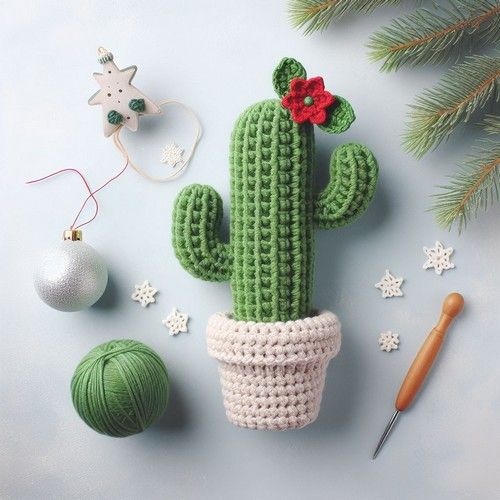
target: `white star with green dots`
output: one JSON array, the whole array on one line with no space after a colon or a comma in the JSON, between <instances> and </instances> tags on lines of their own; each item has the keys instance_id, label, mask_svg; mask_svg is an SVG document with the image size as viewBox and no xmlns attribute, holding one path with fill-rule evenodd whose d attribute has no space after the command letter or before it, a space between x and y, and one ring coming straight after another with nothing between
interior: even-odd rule
<instances>
[{"instance_id":1,"label":"white star with green dots","mask_svg":"<svg viewBox=\"0 0 500 500\"><path fill-rule=\"evenodd\" d=\"M141 92L131 84L133 78L137 70L137 66L131 66L121 70L114 64L112 54L104 49L99 50L99 60L103 65L103 73L94 73L93 75L101 88L88 101L90 105L101 105L103 113L104 136L108 137L114 133L120 126L124 126L133 131L137 131L139 115L161 113L161 109Z\"/></svg>"}]
</instances>

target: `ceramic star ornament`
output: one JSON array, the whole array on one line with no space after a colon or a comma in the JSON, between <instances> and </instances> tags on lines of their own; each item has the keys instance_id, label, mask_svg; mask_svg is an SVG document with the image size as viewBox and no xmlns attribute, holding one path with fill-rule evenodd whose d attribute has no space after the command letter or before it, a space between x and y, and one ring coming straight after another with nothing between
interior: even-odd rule
<instances>
[{"instance_id":1,"label":"ceramic star ornament","mask_svg":"<svg viewBox=\"0 0 500 500\"><path fill-rule=\"evenodd\" d=\"M88 101L90 105L101 105L103 116L104 134L107 138L123 125L132 131L136 131L138 127L138 119L140 115L161 113L162 109L131 84L137 70L137 66L130 66L124 69L119 69L113 61L113 54L102 47L98 48L98 60L103 66L103 72L92 74L101 88Z\"/></svg>"},{"instance_id":2,"label":"ceramic star ornament","mask_svg":"<svg viewBox=\"0 0 500 500\"><path fill-rule=\"evenodd\" d=\"M444 248L442 242L436 241L435 246L430 248L424 247L423 246L423 250L427 257L426 261L423 265L423 269L434 268L436 274L441 275L443 270L447 270L455 268L455 266L450 260L451 255L454 250L452 247Z\"/></svg>"},{"instance_id":3,"label":"ceramic star ornament","mask_svg":"<svg viewBox=\"0 0 500 500\"><path fill-rule=\"evenodd\" d=\"M388 271L390 270L385 270L385 274L378 283L375 284L375 287L381 290L382 296L384 298L389 298L397 296L402 296L401 286L403 282L403 278L401 277L396 278Z\"/></svg>"}]
</instances>

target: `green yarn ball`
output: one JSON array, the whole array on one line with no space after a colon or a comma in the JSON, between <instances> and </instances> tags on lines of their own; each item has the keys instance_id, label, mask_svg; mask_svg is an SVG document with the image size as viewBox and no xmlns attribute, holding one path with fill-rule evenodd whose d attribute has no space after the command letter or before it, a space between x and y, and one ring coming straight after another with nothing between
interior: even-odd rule
<instances>
[{"instance_id":1,"label":"green yarn ball","mask_svg":"<svg viewBox=\"0 0 500 500\"><path fill-rule=\"evenodd\" d=\"M115 437L125 437L142 432L163 414L167 406L169 394L169 380L165 365L157 353L143 343L132 340L114 340L95 347L84 357L75 370L71 383L71 390L74 407L82 419L97 432Z\"/></svg>"}]
</instances>

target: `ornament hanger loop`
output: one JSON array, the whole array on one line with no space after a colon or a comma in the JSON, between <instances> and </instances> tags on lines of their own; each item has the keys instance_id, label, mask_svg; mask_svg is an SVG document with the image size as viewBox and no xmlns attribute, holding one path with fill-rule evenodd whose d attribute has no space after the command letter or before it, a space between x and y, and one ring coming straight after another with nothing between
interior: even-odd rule
<instances>
[{"instance_id":1,"label":"ornament hanger loop","mask_svg":"<svg viewBox=\"0 0 500 500\"><path fill-rule=\"evenodd\" d=\"M197 116L192 109L180 101L170 99L166 99L159 102L157 106L162 107L174 104L183 108L192 118L196 127L194 140L186 158L184 158L179 162L179 166L169 175L162 177L151 176L132 161L129 153L120 138L120 132L123 127L119 127L113 135L113 142L124 158L133 169L143 177L154 182L167 182L175 179L180 176L182 172L186 169L193 155L197 145L201 138L202 134L202 126Z\"/></svg>"},{"instance_id":2,"label":"ornament hanger loop","mask_svg":"<svg viewBox=\"0 0 500 500\"><path fill-rule=\"evenodd\" d=\"M120 171L94 190L90 186L86 178L79 170L72 168L62 169L40 178L28 181L27 184L37 183L66 172L72 172L78 174L84 184L88 194L77 214L64 237L72 238L77 236L78 229L90 223L97 217L99 210L99 203L94 195L123 174L129 165L144 178L154 182L164 182L176 179L187 168L202 134L201 123L193 110L181 102L167 98L156 104L131 84L137 68L136 66L130 66L122 70L117 67L113 60L113 54L101 45L97 50L98 60L103 66L103 73L94 73L94 77L102 88L89 99L89 105L101 105L104 119L104 133L106 137L113 136L113 142L122 155L125 161ZM191 116L195 124L195 136L186 158L182 157L182 151L178 146L172 145L171 149L165 148L164 156L173 168L178 165L169 175L162 177L151 176L131 161L129 152L120 139L120 131L125 127L133 131L137 130L139 116L146 114L161 114L161 107L174 104L179 105ZM94 213L86 222L76 225L89 200L94 201Z\"/></svg>"}]
</instances>

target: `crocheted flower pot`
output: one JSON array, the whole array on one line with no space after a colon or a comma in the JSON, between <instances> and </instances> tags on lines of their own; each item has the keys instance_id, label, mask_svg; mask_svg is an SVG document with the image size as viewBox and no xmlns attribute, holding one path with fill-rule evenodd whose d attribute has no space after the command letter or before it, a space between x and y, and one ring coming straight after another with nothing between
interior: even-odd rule
<instances>
[{"instance_id":1,"label":"crocheted flower pot","mask_svg":"<svg viewBox=\"0 0 500 500\"><path fill-rule=\"evenodd\" d=\"M324 311L316 316L294 321L268 323L234 320L228 314L218 313L211 316L208 322L207 333L208 353L219 361L219 371L226 414L229 420L237 426L262 430L283 430L303 427L315 420L319 412L328 362L339 352L341 341L340 324L336 316L330 312Z\"/></svg>"},{"instance_id":2,"label":"crocheted flower pot","mask_svg":"<svg viewBox=\"0 0 500 500\"><path fill-rule=\"evenodd\" d=\"M273 73L273 85L280 99L270 99L253 104L240 115L233 130L230 149L231 214L229 243L221 241L217 233L223 216L222 199L211 186L194 184L183 188L175 202L173 228L173 244L177 258L186 270L196 277L211 281L230 281L233 300L232 320L216 314L209 322L209 350L220 362L224 398L229 417L235 424L258 428L287 428L304 426L317 416L327 361L339 346L338 326L327 328L319 324L332 316L313 316L314 228L334 229L350 223L366 210L374 194L378 176L377 162L369 149L359 144L342 144L333 151L330 162L330 181L318 195L313 190L315 169L314 124L329 133L342 133L354 120L354 112L346 99L325 90L322 77L306 79L306 71L300 63L290 58L284 58Z\"/></svg>"}]
</instances>

